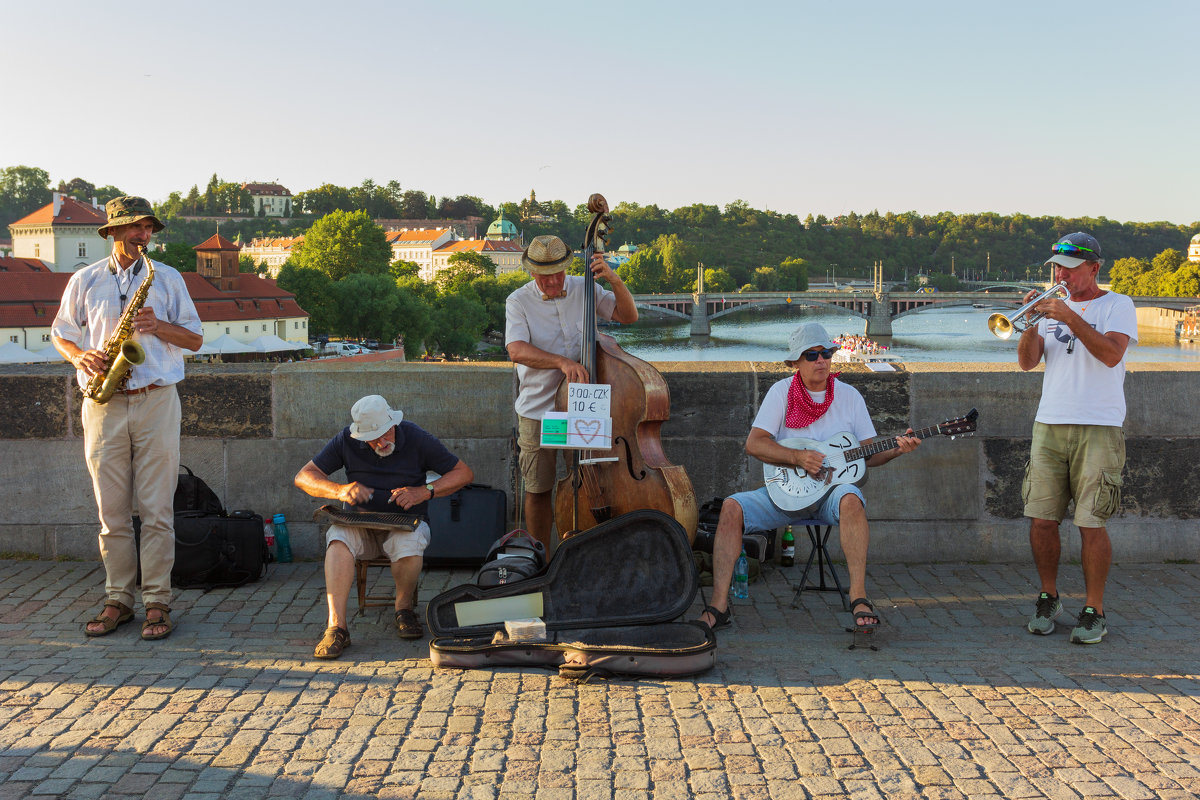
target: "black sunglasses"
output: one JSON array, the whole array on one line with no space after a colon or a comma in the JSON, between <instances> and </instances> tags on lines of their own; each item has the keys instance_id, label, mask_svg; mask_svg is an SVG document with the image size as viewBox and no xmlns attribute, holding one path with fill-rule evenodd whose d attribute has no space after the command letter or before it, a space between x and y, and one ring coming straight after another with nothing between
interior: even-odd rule
<instances>
[{"instance_id":1,"label":"black sunglasses","mask_svg":"<svg viewBox=\"0 0 1200 800\"><path fill-rule=\"evenodd\" d=\"M810 362L814 362L821 358L828 360L830 360L834 354L839 348L835 347L818 350L806 351L800 355L806 360Z\"/></svg>"}]
</instances>

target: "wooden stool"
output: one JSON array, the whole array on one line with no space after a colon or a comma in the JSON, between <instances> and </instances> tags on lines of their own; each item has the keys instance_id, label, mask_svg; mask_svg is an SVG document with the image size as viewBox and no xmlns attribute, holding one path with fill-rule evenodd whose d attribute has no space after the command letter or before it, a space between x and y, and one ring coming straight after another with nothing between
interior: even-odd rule
<instances>
[{"instance_id":1,"label":"wooden stool","mask_svg":"<svg viewBox=\"0 0 1200 800\"><path fill-rule=\"evenodd\" d=\"M386 558L377 558L375 559L357 559L355 562L357 593L359 612L371 607L394 607L394 594L382 595L367 595L367 569L372 566L385 567L390 571L391 561ZM418 587L414 585L412 600L414 609L416 608L418 599Z\"/></svg>"},{"instance_id":2,"label":"wooden stool","mask_svg":"<svg viewBox=\"0 0 1200 800\"><path fill-rule=\"evenodd\" d=\"M827 542L833 526L826 524L819 520L803 520L792 525L805 525L812 547L799 583L795 587L795 593L792 604L793 608L797 607L802 592L807 589L818 591L837 591L841 598L843 610L849 611L848 592L841 584L827 548ZM818 585L808 586L808 577L815 560L817 567ZM825 578L827 570L835 585L827 586Z\"/></svg>"}]
</instances>

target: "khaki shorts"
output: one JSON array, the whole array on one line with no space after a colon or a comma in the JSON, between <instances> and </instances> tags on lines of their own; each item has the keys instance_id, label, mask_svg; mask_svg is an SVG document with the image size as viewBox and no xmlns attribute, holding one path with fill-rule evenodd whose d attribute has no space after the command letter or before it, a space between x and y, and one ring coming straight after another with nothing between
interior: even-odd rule
<instances>
[{"instance_id":1,"label":"khaki shorts","mask_svg":"<svg viewBox=\"0 0 1200 800\"><path fill-rule=\"evenodd\" d=\"M556 471L556 450L540 447L541 421L519 416L518 443L520 452L519 464L524 486L524 491L530 493L543 493L552 491L555 485Z\"/></svg>"},{"instance_id":2,"label":"khaki shorts","mask_svg":"<svg viewBox=\"0 0 1200 800\"><path fill-rule=\"evenodd\" d=\"M1022 489L1025 517L1062 522L1071 499L1075 501L1074 522L1079 528L1103 528L1108 518L1119 510L1121 500L1122 472L1125 461L1125 438L1122 428L1110 426L1063 424L1050 425L1034 422L1030 461L1026 468Z\"/></svg>"},{"instance_id":3,"label":"khaki shorts","mask_svg":"<svg viewBox=\"0 0 1200 800\"><path fill-rule=\"evenodd\" d=\"M412 531L385 530L355 526L331 525L326 533L326 547L339 540L346 545L356 560L376 559L385 557L394 562L406 557L422 556L430 540L430 529L427 522L423 521Z\"/></svg>"}]
</instances>

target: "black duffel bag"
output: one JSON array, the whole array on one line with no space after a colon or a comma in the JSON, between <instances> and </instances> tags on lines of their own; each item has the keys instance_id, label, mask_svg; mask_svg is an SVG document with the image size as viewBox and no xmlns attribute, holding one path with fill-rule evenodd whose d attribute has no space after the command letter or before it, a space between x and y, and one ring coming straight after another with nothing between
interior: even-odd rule
<instances>
[{"instance_id":1,"label":"black duffel bag","mask_svg":"<svg viewBox=\"0 0 1200 800\"><path fill-rule=\"evenodd\" d=\"M181 589L198 588L207 590L217 587L235 587L259 580L265 573L269 553L264 537L264 522L261 515L248 511L234 511L228 516L198 511L183 511L175 515L175 560L171 575L172 585Z\"/></svg>"},{"instance_id":2,"label":"black duffel bag","mask_svg":"<svg viewBox=\"0 0 1200 800\"><path fill-rule=\"evenodd\" d=\"M546 569L545 548L543 544L530 536L523 530L518 529L510 532L496 541L490 549L485 562L474 575L473 583L480 587L492 587L511 583L538 575Z\"/></svg>"}]
</instances>

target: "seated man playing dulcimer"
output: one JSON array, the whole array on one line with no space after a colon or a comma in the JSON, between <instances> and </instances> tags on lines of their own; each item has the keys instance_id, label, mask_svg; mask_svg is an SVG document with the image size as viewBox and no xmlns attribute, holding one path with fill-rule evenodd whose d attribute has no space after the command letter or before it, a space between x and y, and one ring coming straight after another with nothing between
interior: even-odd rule
<instances>
[{"instance_id":1,"label":"seated man playing dulcimer","mask_svg":"<svg viewBox=\"0 0 1200 800\"><path fill-rule=\"evenodd\" d=\"M861 393L830 374L831 359L837 348L821 325L809 322L791 333L785 365L796 370L794 376L775 382L764 398L745 444L746 452L764 463L799 468L815 478L822 474L825 457L821 451L790 448L778 442L797 436L821 442L847 431L865 445L877 435ZM712 599L699 620L714 629L730 624L729 595L734 565L741 552L743 534L774 529L804 520L818 519L839 526L840 542L847 561L850 580L851 608L856 629L872 629L882 621L866 594L865 577L869 529L862 493L854 483L832 484L826 494L800 510L783 510L773 501L766 487L729 496L722 505L715 537ZM895 447L866 458L866 467L880 466L903 453L912 452L921 442L914 436L898 436Z\"/></svg>"},{"instance_id":2,"label":"seated man playing dulcimer","mask_svg":"<svg viewBox=\"0 0 1200 800\"><path fill-rule=\"evenodd\" d=\"M358 400L351 409L352 423L335 436L295 475L294 484L312 497L337 499L353 511L364 512L361 524L346 522L331 525L326 534L325 574L329 624L313 655L317 658L337 659L350 644L347 611L348 594L353 581L355 560L388 557L396 586L395 623L399 636L410 639L423 638L424 632L413 607L413 598L431 531L426 520L428 502L437 496L448 496L472 481L474 472L432 435L410 421L405 421L400 410L392 410L383 396L371 395ZM409 519L397 527L384 527L381 518L399 516L402 509ZM328 477L343 469L348 483L338 483ZM442 475L436 481L426 482L427 471Z\"/></svg>"}]
</instances>

